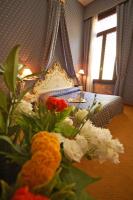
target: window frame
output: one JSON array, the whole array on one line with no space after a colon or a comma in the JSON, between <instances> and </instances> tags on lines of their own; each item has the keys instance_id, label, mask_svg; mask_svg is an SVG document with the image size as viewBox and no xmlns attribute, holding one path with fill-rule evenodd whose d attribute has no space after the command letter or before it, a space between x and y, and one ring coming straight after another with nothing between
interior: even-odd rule
<instances>
[{"instance_id":1,"label":"window frame","mask_svg":"<svg viewBox=\"0 0 133 200\"><path fill-rule=\"evenodd\" d=\"M106 83L104 82L113 83L115 80L115 67L114 65L113 76L112 80L110 80L102 79L103 70L103 66L105 54L106 40L108 34L110 33L117 32L117 27L112 27L112 28L99 32L96 35L96 37L100 37L100 36L104 37L102 39L102 46L101 51L100 64L99 73L99 77L98 79L94 79L94 82L99 82L103 83L101 82ZM99 14L98 17L98 21L102 20L103 19L116 13L116 8L111 8L113 9L110 9L105 12Z\"/></svg>"}]
</instances>

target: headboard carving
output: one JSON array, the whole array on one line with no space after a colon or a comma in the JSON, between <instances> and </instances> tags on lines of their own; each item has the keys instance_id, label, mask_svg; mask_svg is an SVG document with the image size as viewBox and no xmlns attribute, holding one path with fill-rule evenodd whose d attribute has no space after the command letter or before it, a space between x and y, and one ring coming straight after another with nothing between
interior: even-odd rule
<instances>
[{"instance_id":1,"label":"headboard carving","mask_svg":"<svg viewBox=\"0 0 133 200\"><path fill-rule=\"evenodd\" d=\"M65 71L58 62L55 62L53 65L48 71L44 78L44 80L38 80L34 87L33 92L35 94L39 94L39 95L46 92L55 90L69 88L74 86L74 82L72 78L68 77L67 73Z\"/></svg>"}]
</instances>

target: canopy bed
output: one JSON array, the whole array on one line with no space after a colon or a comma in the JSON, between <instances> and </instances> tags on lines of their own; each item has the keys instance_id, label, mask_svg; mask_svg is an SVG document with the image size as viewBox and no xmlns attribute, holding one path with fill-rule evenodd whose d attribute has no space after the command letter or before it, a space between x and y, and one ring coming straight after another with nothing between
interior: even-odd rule
<instances>
[{"instance_id":1,"label":"canopy bed","mask_svg":"<svg viewBox=\"0 0 133 200\"><path fill-rule=\"evenodd\" d=\"M35 102L36 101L40 98L44 98L48 96L54 96L58 97L63 98L71 105L77 106L82 109L85 109L92 105L94 98L96 98L96 101L101 103L103 107L103 108L100 112L95 114L92 119L92 121L96 126L100 126L102 127L106 125L112 118L113 117L121 112L122 112L123 106L121 97L112 95L108 95L98 94L87 92L81 90L80 87L74 87L74 83L73 79L68 76L66 72L61 65L57 62L51 66L42 80L41 79L36 82L33 89L31 94L26 95L26 99L31 102ZM83 97L80 100L79 97Z\"/></svg>"}]
</instances>

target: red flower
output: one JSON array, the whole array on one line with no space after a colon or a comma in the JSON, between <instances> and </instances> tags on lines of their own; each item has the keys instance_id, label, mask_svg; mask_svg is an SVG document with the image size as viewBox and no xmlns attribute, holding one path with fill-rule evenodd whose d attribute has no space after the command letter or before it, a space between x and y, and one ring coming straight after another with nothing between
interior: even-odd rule
<instances>
[{"instance_id":1,"label":"red flower","mask_svg":"<svg viewBox=\"0 0 133 200\"><path fill-rule=\"evenodd\" d=\"M60 112L63 111L66 107L67 109L68 105L64 99L62 99L54 97L49 97L46 102L46 107L47 105L48 110L53 110L57 112Z\"/></svg>"},{"instance_id":2,"label":"red flower","mask_svg":"<svg viewBox=\"0 0 133 200\"><path fill-rule=\"evenodd\" d=\"M51 200L47 198L47 197L39 195L36 195L30 192L28 188L29 187L25 187L18 189L14 195L11 200Z\"/></svg>"}]
</instances>

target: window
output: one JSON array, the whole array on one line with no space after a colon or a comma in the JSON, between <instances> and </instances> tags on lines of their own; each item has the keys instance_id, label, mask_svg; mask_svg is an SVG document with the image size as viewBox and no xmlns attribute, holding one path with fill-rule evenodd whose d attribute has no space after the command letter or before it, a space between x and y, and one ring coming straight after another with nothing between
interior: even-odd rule
<instances>
[{"instance_id":1,"label":"window","mask_svg":"<svg viewBox=\"0 0 133 200\"><path fill-rule=\"evenodd\" d=\"M114 78L114 70L116 55L116 32L117 16L116 12L113 8L113 10L109 10L108 12L100 14L98 17L98 21L96 23L96 32L95 45L95 49L93 49L92 68L92 77L93 79L102 80L113 80Z\"/></svg>"}]
</instances>

